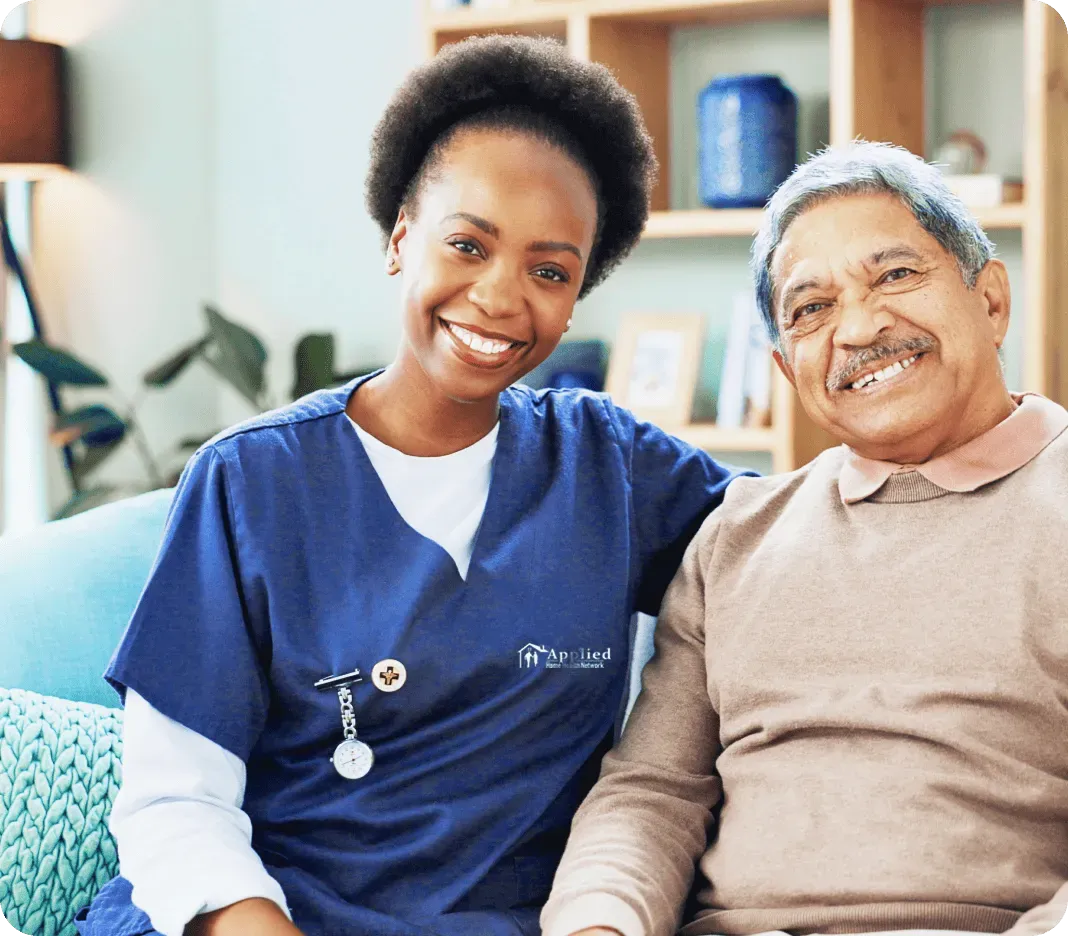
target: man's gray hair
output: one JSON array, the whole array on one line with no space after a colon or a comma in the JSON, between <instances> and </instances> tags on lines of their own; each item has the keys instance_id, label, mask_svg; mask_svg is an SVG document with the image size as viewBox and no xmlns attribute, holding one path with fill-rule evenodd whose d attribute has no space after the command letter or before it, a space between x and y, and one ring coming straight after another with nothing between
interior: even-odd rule
<instances>
[{"instance_id":1,"label":"man's gray hair","mask_svg":"<svg viewBox=\"0 0 1068 936\"><path fill-rule=\"evenodd\" d=\"M809 208L835 197L864 194L889 194L899 198L928 233L956 259L967 287L974 288L979 274L996 252L993 244L961 200L949 190L938 167L902 148L888 144L858 141L842 147L829 147L799 166L770 199L752 249L751 266L755 281L757 301L767 332L774 345L781 351L781 339L773 306L775 290L771 270L776 253L790 225Z\"/></svg>"}]
</instances>

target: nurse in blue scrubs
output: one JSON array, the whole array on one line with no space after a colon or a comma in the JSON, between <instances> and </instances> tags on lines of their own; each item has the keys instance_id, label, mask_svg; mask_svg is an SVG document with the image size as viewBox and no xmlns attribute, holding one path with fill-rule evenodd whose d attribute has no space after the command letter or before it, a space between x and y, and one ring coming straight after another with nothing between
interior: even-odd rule
<instances>
[{"instance_id":1,"label":"nurse in blue scrubs","mask_svg":"<svg viewBox=\"0 0 1068 936\"><path fill-rule=\"evenodd\" d=\"M387 272L403 282L403 338L395 361L381 373L246 422L210 442L192 459L178 486L158 561L106 676L127 702L125 780L112 819L123 870L77 922L85 936L269 934L273 936L532 936L576 809L592 784L624 703L632 612L655 613L688 541L721 499L733 474L702 454L597 395L579 391L532 392L518 383L554 349L571 324L575 303L606 277L636 243L645 222L656 161L634 100L601 67L576 61L553 42L495 37L454 44L406 79L375 131L367 189L369 210L384 232Z\"/></svg>"}]
</instances>

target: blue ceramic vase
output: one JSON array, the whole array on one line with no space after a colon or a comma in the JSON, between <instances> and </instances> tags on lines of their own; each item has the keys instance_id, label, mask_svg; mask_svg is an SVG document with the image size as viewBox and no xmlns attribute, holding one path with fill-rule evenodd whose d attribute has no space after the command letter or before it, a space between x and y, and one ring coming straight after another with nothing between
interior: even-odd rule
<instances>
[{"instance_id":1,"label":"blue ceramic vase","mask_svg":"<svg viewBox=\"0 0 1068 936\"><path fill-rule=\"evenodd\" d=\"M717 77L705 87L698 97L699 196L704 205L715 208L762 207L780 184L785 181L795 167L797 148L797 97L778 77L773 75L737 75Z\"/></svg>"}]
</instances>

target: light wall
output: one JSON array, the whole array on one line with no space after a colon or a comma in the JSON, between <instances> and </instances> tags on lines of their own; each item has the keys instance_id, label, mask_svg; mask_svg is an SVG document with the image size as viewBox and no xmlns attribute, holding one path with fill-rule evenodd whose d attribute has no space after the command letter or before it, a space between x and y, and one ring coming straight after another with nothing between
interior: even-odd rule
<instances>
[{"instance_id":1,"label":"light wall","mask_svg":"<svg viewBox=\"0 0 1068 936\"><path fill-rule=\"evenodd\" d=\"M214 148L214 87L210 0L32 0L34 35L69 46L76 173L35 186L34 274L50 339L66 346L111 377L118 393L106 395L116 406L140 393L143 372L201 329L199 304L215 292L215 233L212 191ZM161 455L179 439L216 423L217 393L208 375L191 373L172 388L148 395L139 411L150 446ZM136 481L144 476L132 446L126 446L104 470L110 481ZM71 400L97 401L100 392L70 393ZM59 474L54 479L54 500L61 503L64 484Z\"/></svg>"},{"instance_id":2,"label":"light wall","mask_svg":"<svg viewBox=\"0 0 1068 936\"><path fill-rule=\"evenodd\" d=\"M335 332L338 344L338 366L343 369L392 358L399 335L396 282L386 277L379 233L364 211L363 187L370 135L394 88L421 57L418 0L395 0L387 6L347 0L316 0L298 6L273 0L216 0L215 23L218 105L215 144L216 172L214 190L218 297L225 311L252 325L271 340L271 381L277 399L287 398L292 382L292 350L298 336L311 331ZM240 413L240 405L227 404L226 414Z\"/></svg>"}]
</instances>

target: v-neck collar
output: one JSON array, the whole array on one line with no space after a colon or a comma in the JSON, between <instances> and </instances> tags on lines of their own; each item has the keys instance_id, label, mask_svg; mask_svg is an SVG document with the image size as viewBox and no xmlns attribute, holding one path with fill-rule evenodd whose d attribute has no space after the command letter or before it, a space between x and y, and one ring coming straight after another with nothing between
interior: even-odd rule
<instances>
[{"instance_id":1,"label":"v-neck collar","mask_svg":"<svg viewBox=\"0 0 1068 936\"><path fill-rule=\"evenodd\" d=\"M518 449L517 409L512 388L505 389L499 396L499 426L495 455L491 465L489 490L482 518L474 538L466 580L461 575L451 555L437 543L417 531L401 516L373 465L363 443L347 415L348 402L361 385L382 373L384 368L355 379L342 387L325 392L323 415L337 414L344 420L346 433L351 440L360 466L359 476L372 478L364 495L375 498L378 516L390 516L402 533L436 552L447 565L459 583L469 582L483 569L483 557L492 553L493 544L510 522L508 508L517 502L511 487L517 474L514 470Z\"/></svg>"}]
</instances>

